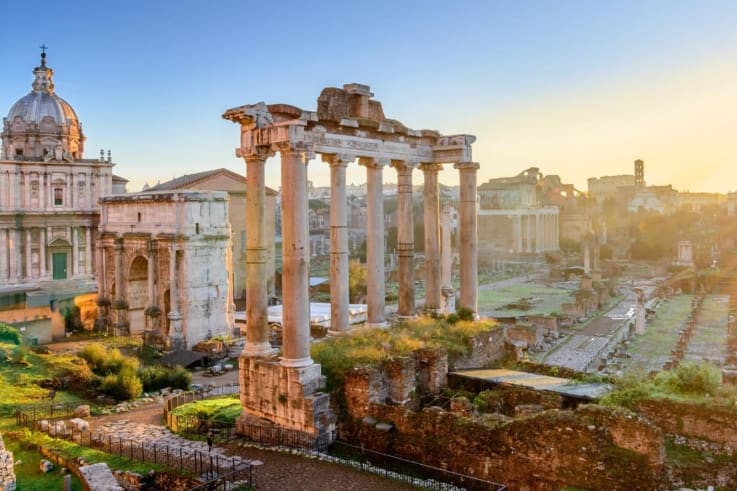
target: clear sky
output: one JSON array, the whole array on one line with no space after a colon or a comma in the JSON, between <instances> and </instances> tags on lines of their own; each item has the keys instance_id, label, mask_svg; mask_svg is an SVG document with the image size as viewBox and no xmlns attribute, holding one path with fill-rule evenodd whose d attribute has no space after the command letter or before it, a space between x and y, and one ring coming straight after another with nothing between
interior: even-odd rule
<instances>
[{"instance_id":1,"label":"clear sky","mask_svg":"<svg viewBox=\"0 0 737 491\"><path fill-rule=\"evenodd\" d=\"M112 149L116 173L130 179L129 190L185 174L218 167L244 172L245 164L234 157L239 128L220 118L224 109L257 101L289 103L313 111L321 88L352 82L368 83L388 116L416 129L431 128L447 134L466 133L477 135L473 158L481 164L479 180L512 175L534 165L586 191L586 177L632 173L634 159L644 159L647 184L672 184L680 190L724 192L737 189L737 0L535 1L451 0L335 1L203 0L56 1L1 2L0 54L4 64L0 81L0 112L5 114L16 100L29 91L42 42L49 46L47 63L54 69L57 93L75 107L88 138L85 157L94 158L101 148ZM315 161L308 170L316 185L328 184L328 165ZM270 161L267 185L279 187L279 164ZM364 174L356 163L349 168L349 181L364 182ZM440 179L446 184L457 184L457 174L449 169ZM386 171L386 181L394 181L394 171Z\"/></svg>"}]
</instances>

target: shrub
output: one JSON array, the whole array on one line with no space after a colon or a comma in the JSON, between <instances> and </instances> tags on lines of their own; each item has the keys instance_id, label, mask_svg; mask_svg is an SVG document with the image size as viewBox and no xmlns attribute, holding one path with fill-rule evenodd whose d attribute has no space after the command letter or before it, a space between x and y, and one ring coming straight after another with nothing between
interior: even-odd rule
<instances>
[{"instance_id":1,"label":"shrub","mask_svg":"<svg viewBox=\"0 0 737 491\"><path fill-rule=\"evenodd\" d=\"M104 376L110 374L116 374L124 372L131 373L137 373L139 366L139 362L136 358L125 356L116 348L109 350L103 345L99 343L92 343L85 346L77 355L85 360L96 374Z\"/></svg>"},{"instance_id":2,"label":"shrub","mask_svg":"<svg viewBox=\"0 0 737 491\"><path fill-rule=\"evenodd\" d=\"M659 373L655 380L656 385L663 386L677 393L696 395L711 395L715 394L721 384L721 373L718 367L705 362L697 363L687 362L681 364L673 371Z\"/></svg>"},{"instance_id":3,"label":"shrub","mask_svg":"<svg viewBox=\"0 0 737 491\"><path fill-rule=\"evenodd\" d=\"M474 321L474 313L471 309L464 307L458 307L457 310L457 314L459 319L463 321Z\"/></svg>"},{"instance_id":4,"label":"shrub","mask_svg":"<svg viewBox=\"0 0 737 491\"><path fill-rule=\"evenodd\" d=\"M19 330L12 326L0 322L0 342L10 343L11 344L20 345L22 341L22 336Z\"/></svg>"},{"instance_id":5,"label":"shrub","mask_svg":"<svg viewBox=\"0 0 737 491\"><path fill-rule=\"evenodd\" d=\"M78 352L78 356L86 361L94 372L99 373L103 370L107 356L107 350L105 346L99 343L92 343L86 345Z\"/></svg>"},{"instance_id":6,"label":"shrub","mask_svg":"<svg viewBox=\"0 0 737 491\"><path fill-rule=\"evenodd\" d=\"M186 390L189 386L191 382L191 373L180 365L173 368L169 368L158 365L143 368L140 373L140 377L143 385L143 389L147 392L158 390L167 387Z\"/></svg>"},{"instance_id":7,"label":"shrub","mask_svg":"<svg viewBox=\"0 0 737 491\"><path fill-rule=\"evenodd\" d=\"M101 386L101 390L105 393L113 397L117 400L128 400L137 398L142 394L143 388L141 381L135 373L130 373L122 372L120 373L107 375L103 380Z\"/></svg>"}]
</instances>

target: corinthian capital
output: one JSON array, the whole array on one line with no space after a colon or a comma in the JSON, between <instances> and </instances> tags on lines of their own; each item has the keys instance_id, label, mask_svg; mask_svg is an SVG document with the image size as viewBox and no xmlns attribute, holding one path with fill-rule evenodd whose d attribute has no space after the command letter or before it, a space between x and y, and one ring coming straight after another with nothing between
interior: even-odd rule
<instances>
[{"instance_id":1,"label":"corinthian capital","mask_svg":"<svg viewBox=\"0 0 737 491\"><path fill-rule=\"evenodd\" d=\"M241 150L241 156L247 162L252 160L265 161L266 159L275 155L275 153L269 145L261 145L255 146L249 148L247 153L245 150Z\"/></svg>"},{"instance_id":2,"label":"corinthian capital","mask_svg":"<svg viewBox=\"0 0 737 491\"><path fill-rule=\"evenodd\" d=\"M331 166L347 166L351 162L352 162L356 159L356 155L341 153L335 154L321 154L321 158L323 162L327 163Z\"/></svg>"}]
</instances>

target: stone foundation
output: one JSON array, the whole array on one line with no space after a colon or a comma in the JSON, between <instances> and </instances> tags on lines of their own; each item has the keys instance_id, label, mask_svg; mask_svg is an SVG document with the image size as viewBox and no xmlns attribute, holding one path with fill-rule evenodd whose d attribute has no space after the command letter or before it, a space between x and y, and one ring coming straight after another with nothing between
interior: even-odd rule
<instances>
[{"instance_id":1,"label":"stone foundation","mask_svg":"<svg viewBox=\"0 0 737 491\"><path fill-rule=\"evenodd\" d=\"M0 437L0 491L15 491L16 487L16 478L14 472L14 463L13 454L5 449L1 435Z\"/></svg>"},{"instance_id":2,"label":"stone foundation","mask_svg":"<svg viewBox=\"0 0 737 491\"><path fill-rule=\"evenodd\" d=\"M319 439L324 442L333 438L336 418L330 408L330 395L319 390L325 386L325 378L321 373L321 368L319 364L296 368L283 366L274 360L240 356L240 372L241 400L244 410L243 414L237 422L237 433L254 438L253 432L258 430L260 439L264 435L258 428L269 424L303 433L305 441Z\"/></svg>"}]
</instances>

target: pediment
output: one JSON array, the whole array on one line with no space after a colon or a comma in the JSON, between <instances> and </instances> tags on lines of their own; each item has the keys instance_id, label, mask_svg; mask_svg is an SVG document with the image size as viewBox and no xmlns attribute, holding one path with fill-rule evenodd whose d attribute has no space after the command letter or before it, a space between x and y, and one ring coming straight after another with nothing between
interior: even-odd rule
<instances>
[{"instance_id":1,"label":"pediment","mask_svg":"<svg viewBox=\"0 0 737 491\"><path fill-rule=\"evenodd\" d=\"M50 242L48 246L51 247L58 247L60 248L71 247L71 245L66 239L60 238L55 238L54 240Z\"/></svg>"}]
</instances>

